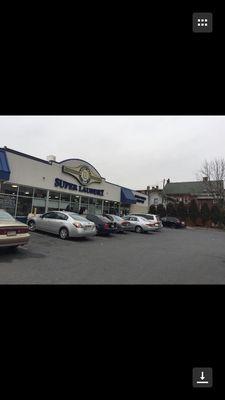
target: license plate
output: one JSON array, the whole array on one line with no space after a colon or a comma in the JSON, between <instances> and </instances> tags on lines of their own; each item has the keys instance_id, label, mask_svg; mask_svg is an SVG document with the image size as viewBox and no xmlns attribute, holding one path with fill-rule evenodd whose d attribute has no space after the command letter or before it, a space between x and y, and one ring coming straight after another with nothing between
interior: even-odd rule
<instances>
[{"instance_id":1,"label":"license plate","mask_svg":"<svg viewBox=\"0 0 225 400\"><path fill-rule=\"evenodd\" d=\"M7 236L15 236L16 235L16 231L8 231L7 234Z\"/></svg>"},{"instance_id":2,"label":"license plate","mask_svg":"<svg viewBox=\"0 0 225 400\"><path fill-rule=\"evenodd\" d=\"M91 226L86 226L85 225L84 230L89 230L93 227Z\"/></svg>"}]
</instances>

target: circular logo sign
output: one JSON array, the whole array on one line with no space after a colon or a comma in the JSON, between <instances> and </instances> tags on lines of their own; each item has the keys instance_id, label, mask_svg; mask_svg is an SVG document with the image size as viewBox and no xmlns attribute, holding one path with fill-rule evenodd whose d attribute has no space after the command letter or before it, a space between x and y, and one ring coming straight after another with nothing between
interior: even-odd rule
<instances>
[{"instance_id":1,"label":"circular logo sign","mask_svg":"<svg viewBox=\"0 0 225 400\"><path fill-rule=\"evenodd\" d=\"M91 172L89 168L85 166L84 166L80 168L79 175L80 180L83 185L85 185L89 183L91 178Z\"/></svg>"}]
</instances>

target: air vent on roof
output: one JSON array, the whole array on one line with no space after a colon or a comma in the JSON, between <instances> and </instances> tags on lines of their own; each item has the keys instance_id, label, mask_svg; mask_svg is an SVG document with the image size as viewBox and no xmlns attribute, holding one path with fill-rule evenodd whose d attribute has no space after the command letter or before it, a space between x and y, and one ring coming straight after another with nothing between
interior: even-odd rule
<instances>
[{"instance_id":1,"label":"air vent on roof","mask_svg":"<svg viewBox=\"0 0 225 400\"><path fill-rule=\"evenodd\" d=\"M56 161L56 156L54 155L48 155L47 157L47 161L51 162Z\"/></svg>"}]
</instances>

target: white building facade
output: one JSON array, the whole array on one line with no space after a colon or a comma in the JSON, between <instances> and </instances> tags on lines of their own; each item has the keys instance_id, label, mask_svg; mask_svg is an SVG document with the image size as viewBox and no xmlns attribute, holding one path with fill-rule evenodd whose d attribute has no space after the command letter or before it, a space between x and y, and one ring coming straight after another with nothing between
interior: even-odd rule
<instances>
[{"instance_id":1,"label":"white building facade","mask_svg":"<svg viewBox=\"0 0 225 400\"><path fill-rule=\"evenodd\" d=\"M92 165L86 161L78 159L66 159L58 163L53 156L46 160L40 159L5 147L0 149L0 208L4 209L14 216L19 217L25 217L32 212L42 213L53 210L72 210L79 213L82 208L86 212L97 214L110 213L119 215L130 212L147 212L147 196L141 194L132 190L106 181Z\"/></svg>"}]
</instances>

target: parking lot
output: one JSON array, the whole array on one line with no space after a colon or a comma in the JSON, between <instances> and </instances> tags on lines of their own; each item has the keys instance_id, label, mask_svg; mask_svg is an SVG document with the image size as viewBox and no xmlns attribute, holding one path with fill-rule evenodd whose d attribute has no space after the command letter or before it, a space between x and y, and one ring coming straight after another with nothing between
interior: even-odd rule
<instances>
[{"instance_id":1,"label":"parking lot","mask_svg":"<svg viewBox=\"0 0 225 400\"><path fill-rule=\"evenodd\" d=\"M62 284L71 283L84 284L88 283L95 284L185 284L225 284L225 232L221 231L193 228L179 230L164 228L161 232L142 234L131 233L123 234L115 234L108 237L99 236L87 239L73 239L64 241L55 236L37 232L31 233L31 238L29 244L14 251L10 249L0 249L0 283L48 284Z\"/></svg>"}]
</instances>

